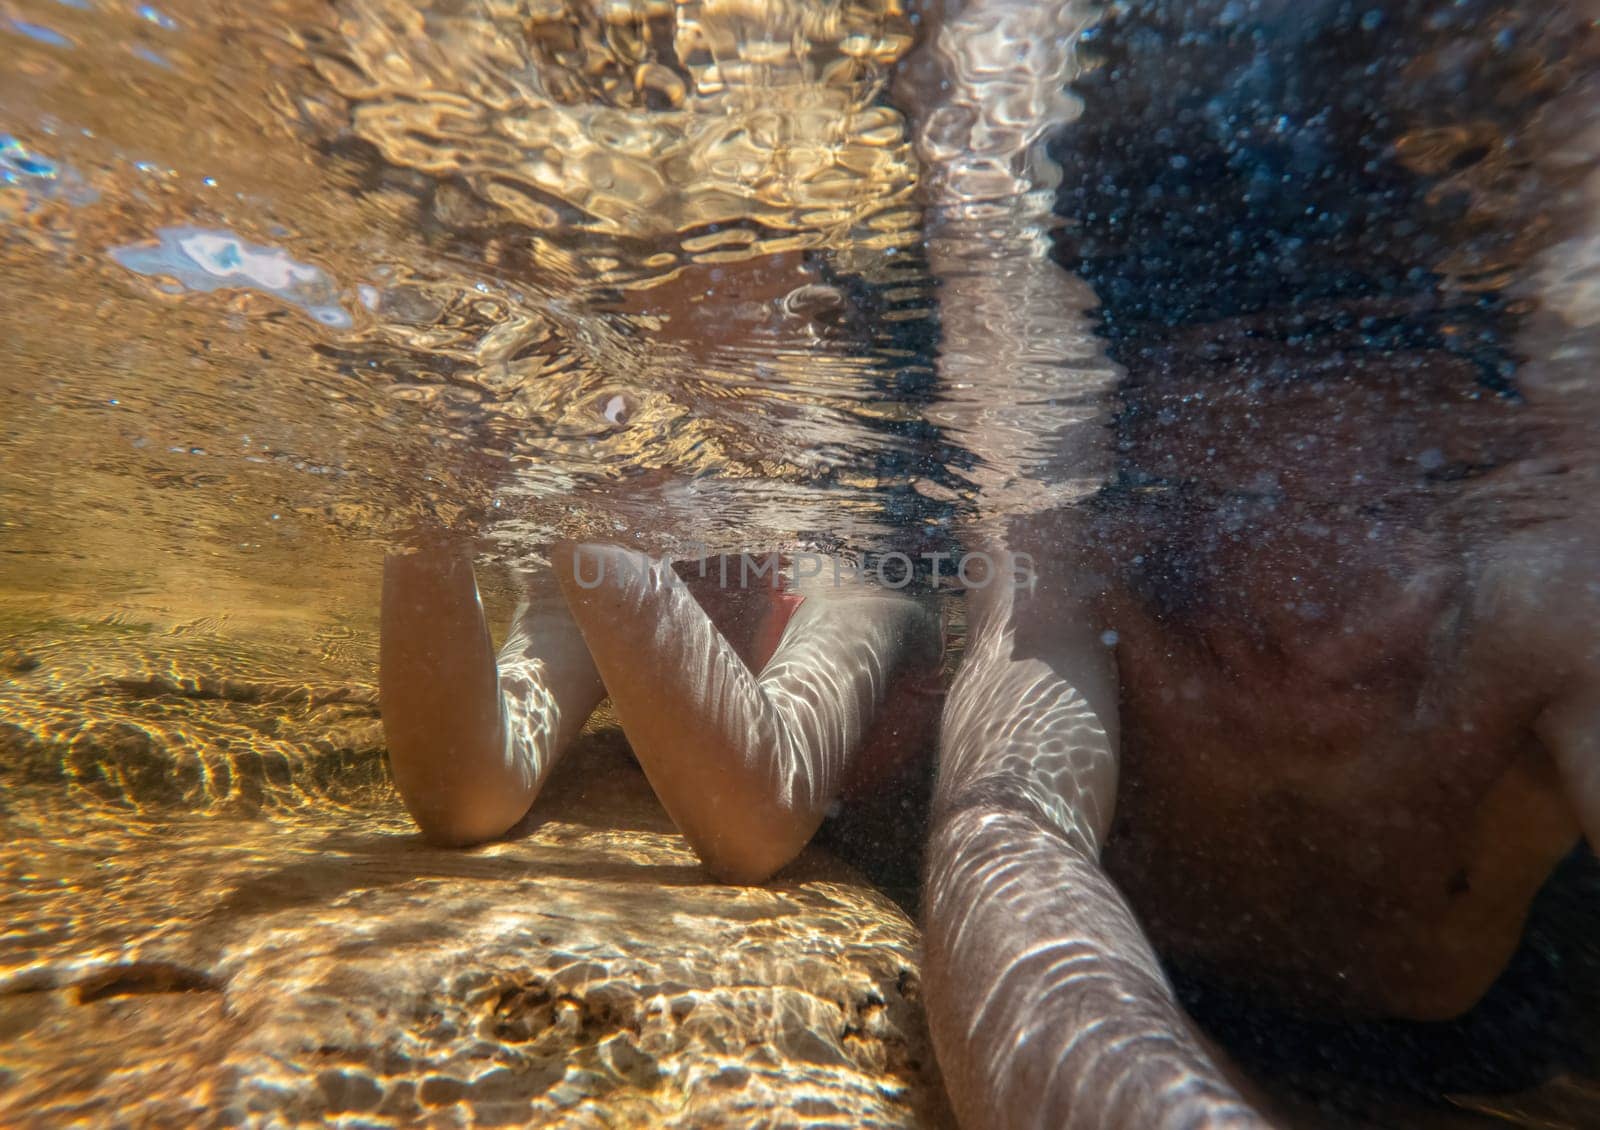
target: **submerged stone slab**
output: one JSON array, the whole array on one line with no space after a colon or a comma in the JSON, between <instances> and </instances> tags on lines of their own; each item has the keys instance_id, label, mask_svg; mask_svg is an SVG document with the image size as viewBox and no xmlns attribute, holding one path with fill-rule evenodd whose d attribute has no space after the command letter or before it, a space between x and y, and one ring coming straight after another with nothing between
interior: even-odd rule
<instances>
[{"instance_id":1,"label":"submerged stone slab","mask_svg":"<svg viewBox=\"0 0 1600 1130\"><path fill-rule=\"evenodd\" d=\"M0 687L0 781L0 1125L395 1125L943 1127L949 1121L918 1001L917 934L906 914L847 867L815 848L767 887L735 888L710 882L657 803L614 728L592 729L553 780L532 817L504 841L465 852L426 846L383 781L370 698L358 687L289 684L239 675L224 683L171 659L124 672L104 642L93 674L79 677L48 646L21 647ZM122 744L99 740L113 726Z\"/></svg>"},{"instance_id":2,"label":"submerged stone slab","mask_svg":"<svg viewBox=\"0 0 1600 1130\"><path fill-rule=\"evenodd\" d=\"M942 1099L917 1000L916 934L905 914L842 866L815 852L766 888L710 884L618 750L593 748L546 808L556 813L504 842L467 852L431 849L410 832L400 812L303 814L273 821L188 818L136 829L106 813L62 812L36 793L15 800L6 819L4 980L0 985L0 1123L45 1126L82 1118L98 1124L286 1124L330 1118L461 1125L682 1126L943 1125Z\"/></svg>"}]
</instances>

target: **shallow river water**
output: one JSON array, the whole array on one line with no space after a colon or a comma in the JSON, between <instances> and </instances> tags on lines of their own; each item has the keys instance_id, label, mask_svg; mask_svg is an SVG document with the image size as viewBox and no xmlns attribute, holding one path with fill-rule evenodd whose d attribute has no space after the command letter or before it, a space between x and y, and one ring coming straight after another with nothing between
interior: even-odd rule
<instances>
[{"instance_id":1,"label":"shallow river water","mask_svg":"<svg viewBox=\"0 0 1600 1130\"><path fill-rule=\"evenodd\" d=\"M1379 695L1419 628L1405 587L1502 533L1592 516L1600 346L1600 25L1591 4L1197 2L1035 5L1002 29L1003 56L1036 58L1023 83L976 47L967 74L989 108L972 110L921 69L920 43L959 7L871 0L0 0L0 1125L953 1125L919 1001L918 880L935 748L765 887L718 886L672 829L603 707L516 835L467 853L423 845L390 783L377 689L379 594L385 553L442 527L473 545L489 623L500 639L520 586L565 540L610 542L684 561L744 552L906 564L943 616L954 671L966 627L959 585L936 569L1008 522L1040 524L1076 562L1080 534L1049 517L1081 508L1102 554L1085 567L1132 594L1102 637L1124 665L1131 791L1107 859L1173 957L1180 997L1292 1125L1584 1127L1600 1123L1600 876L1574 825L1504 977L1464 1020L1428 1023L1283 1010L1282 973L1240 978L1237 937L1280 948L1325 927L1281 890L1240 879L1235 903L1144 847L1162 839L1164 778L1145 754L1175 731L1160 712L1224 682L1236 707L1194 724L1197 764L1283 701ZM1229 816L1184 826L1207 853L1274 852L1309 811L1285 801L1258 840ZM1183 949L1191 901L1232 917L1227 945ZM1543 462L1577 469L1556 485L1495 477ZM1386 868L1405 852L1395 816L1373 840ZM1364 832L1299 833L1309 860Z\"/></svg>"}]
</instances>

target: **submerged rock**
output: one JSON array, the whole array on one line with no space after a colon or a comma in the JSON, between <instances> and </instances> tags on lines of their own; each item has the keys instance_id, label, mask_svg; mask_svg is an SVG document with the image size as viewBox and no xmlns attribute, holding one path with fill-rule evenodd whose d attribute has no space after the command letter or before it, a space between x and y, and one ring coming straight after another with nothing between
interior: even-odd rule
<instances>
[{"instance_id":1,"label":"submerged rock","mask_svg":"<svg viewBox=\"0 0 1600 1130\"><path fill-rule=\"evenodd\" d=\"M902 910L817 848L764 888L713 884L660 809L614 728L593 728L550 784L533 817L503 841L465 852L426 846L388 790L301 787L350 752L307 745L250 815L209 801L201 759L192 789L113 796L108 774L87 790L69 762L48 773L47 756L76 749L64 723L68 680L43 647L37 685L0 684L9 730L0 759L8 790L0 821L0 1115L5 1125L291 1124L329 1119L366 1124L630 1126L942 1126L949 1122L918 1000L917 933ZM174 675L101 698L112 713L163 704L165 729L145 728L151 751L185 751L223 715L278 702L280 740L301 713L326 709L327 695L279 696L266 689L210 694ZM367 783L370 765L356 756L353 778ZM359 694L334 695L344 716Z\"/></svg>"}]
</instances>

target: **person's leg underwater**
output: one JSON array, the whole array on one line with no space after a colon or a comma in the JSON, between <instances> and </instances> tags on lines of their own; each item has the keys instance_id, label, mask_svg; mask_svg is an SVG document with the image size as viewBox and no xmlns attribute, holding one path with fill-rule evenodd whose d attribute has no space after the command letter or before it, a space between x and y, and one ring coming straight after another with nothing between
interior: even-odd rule
<instances>
[{"instance_id":1,"label":"person's leg underwater","mask_svg":"<svg viewBox=\"0 0 1600 1130\"><path fill-rule=\"evenodd\" d=\"M381 612L380 705L393 775L402 797L425 838L444 845L468 845L502 835L528 812L551 768L604 695L604 688L552 575L531 576L504 646L496 658L477 589L470 548L441 538L427 539L412 553L390 555L385 562Z\"/></svg>"},{"instance_id":2,"label":"person's leg underwater","mask_svg":"<svg viewBox=\"0 0 1600 1130\"><path fill-rule=\"evenodd\" d=\"M759 671L750 669L672 567L616 546L566 546L556 554L556 570L628 739L663 805L714 875L734 882L761 882L795 857L807 842L863 757L872 755L868 741L896 682L937 667L943 647L938 619L923 602L901 593L853 580L836 584L831 568L802 588L800 605L789 615L776 649Z\"/></svg>"},{"instance_id":3,"label":"person's leg underwater","mask_svg":"<svg viewBox=\"0 0 1600 1130\"><path fill-rule=\"evenodd\" d=\"M1091 4L971 0L955 7L925 7L925 42L904 69L900 87L922 157L929 266L941 282L941 395L935 422L974 454L975 519L965 533L969 547L1007 565L969 595L967 651L945 709L923 907L926 998L935 1050L961 1124L994 1127L1245 1127L1262 1123L1226 1078L1182 1011L1137 918L1099 863L1116 802L1119 752L1117 672L1081 580L1056 543L1018 535L1019 515L1070 512L1110 470L1103 414L1116 378L1087 323L1093 293L1050 258L1052 183L1038 143L1078 113L1067 86L1078 70L1077 38L1097 13ZM1015 553L1037 562L1043 584L1017 587L1008 564ZM1031 654L1017 650L1024 632L1038 645Z\"/></svg>"}]
</instances>

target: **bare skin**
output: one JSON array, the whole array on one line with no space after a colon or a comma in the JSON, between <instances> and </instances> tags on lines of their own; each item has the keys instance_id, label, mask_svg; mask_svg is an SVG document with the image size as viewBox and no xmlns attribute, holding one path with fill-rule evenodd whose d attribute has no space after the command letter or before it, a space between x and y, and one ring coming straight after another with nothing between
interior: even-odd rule
<instances>
[{"instance_id":1,"label":"bare skin","mask_svg":"<svg viewBox=\"0 0 1600 1130\"><path fill-rule=\"evenodd\" d=\"M797 856L864 761L891 755L891 746L927 736L907 710L935 705L891 693L906 677L936 669L943 646L936 617L915 600L861 583L813 585L773 640L727 638L736 617L708 585L698 598L670 566L612 546L565 546L556 552L554 575L533 582L496 661L466 551L438 541L386 560L380 676L381 705L396 785L425 836L438 843L463 846L500 836L525 815L555 762L608 690L632 746L665 807L714 875L729 882L760 883ZM721 627L704 605L722 612Z\"/></svg>"},{"instance_id":2,"label":"bare skin","mask_svg":"<svg viewBox=\"0 0 1600 1130\"><path fill-rule=\"evenodd\" d=\"M433 842L459 847L502 835L526 813L555 762L606 692L554 580L532 587L518 611L506 646L495 656L474 577L470 547L437 535L424 539L414 553L390 555L385 561L381 619L380 703L395 784L422 833Z\"/></svg>"},{"instance_id":3,"label":"bare skin","mask_svg":"<svg viewBox=\"0 0 1600 1130\"><path fill-rule=\"evenodd\" d=\"M1098 614L1117 633L1125 740L1118 829L1107 849L1107 866L1135 903L1162 952L1195 972L1319 1012L1435 1020L1457 1016L1480 998L1516 948L1531 897L1579 838L1583 816L1584 673L1593 621L1585 594L1590 557L1571 521L1543 523L1509 537L1491 513L1490 496L1549 492L1559 480L1517 461L1467 487L1426 483L1407 453L1436 449L1447 461L1557 442L1558 432L1518 437L1530 410L1491 398L1468 399L1471 377L1440 358L1412 356L1367 363L1337 398L1291 381L1273 387L1250 376L1250 396L1230 396L1219 374L1207 374L1207 406L1191 406L1181 431L1135 440L1183 467L1204 465L1205 498L1182 504L1108 502L1093 527L1111 585ZM1239 430L1245 413L1259 426L1249 446L1217 442ZM1268 497L1251 488L1270 467L1276 487ZM1155 594L1167 577L1185 577L1183 590ZM1159 395L1179 401L1191 390L1174 382ZM1343 471L1331 482L1324 470L1333 451Z\"/></svg>"},{"instance_id":4,"label":"bare skin","mask_svg":"<svg viewBox=\"0 0 1600 1130\"><path fill-rule=\"evenodd\" d=\"M1155 436L1130 429L1138 453L1196 473L1189 493L1147 491L1106 501L1098 513L1059 514L1017 534L1061 548L1076 545L1101 584L1090 617L1116 631L1123 737L1117 821L1104 862L1163 957L1241 992L1322 1013L1443 1020L1475 1004L1507 964L1534 892L1595 820L1592 674L1596 669L1593 479L1579 459L1521 458L1528 451L1582 453L1568 420L1545 404L1475 396L1471 373L1450 358L1415 353L1346 367L1334 389L1288 378L1275 386L1243 363L1237 390L1209 372L1204 396L1165 373L1157 390L1135 391ZM1505 464L1465 485L1427 480L1412 456L1420 450ZM1027 656L1051 645L1060 624L1028 618L1016 651ZM1187 407L1182 418L1162 412L1166 397Z\"/></svg>"},{"instance_id":5,"label":"bare skin","mask_svg":"<svg viewBox=\"0 0 1600 1130\"><path fill-rule=\"evenodd\" d=\"M925 935L930 1022L952 1096L964 1125L1006 1127L1119 1127L1256 1126L1260 1120L1231 1084L1177 1003L1137 920L1097 862L1117 797L1117 677L1111 653L1088 627L1092 619L1068 592L1019 590L1005 582L969 593L973 642L948 704L930 850ZM1017 654L1018 625L1037 616L1052 627L1049 647L1038 655Z\"/></svg>"},{"instance_id":6,"label":"bare skin","mask_svg":"<svg viewBox=\"0 0 1600 1130\"><path fill-rule=\"evenodd\" d=\"M867 741L896 683L913 674L937 669L942 646L936 621L921 603L888 589L821 578L808 589L775 651L758 673L737 657L674 572L620 549L589 546L555 554L563 589L607 686L632 747L663 804L712 873L725 881L759 883L793 858L811 837L865 751L882 757L881 745Z\"/></svg>"}]
</instances>

